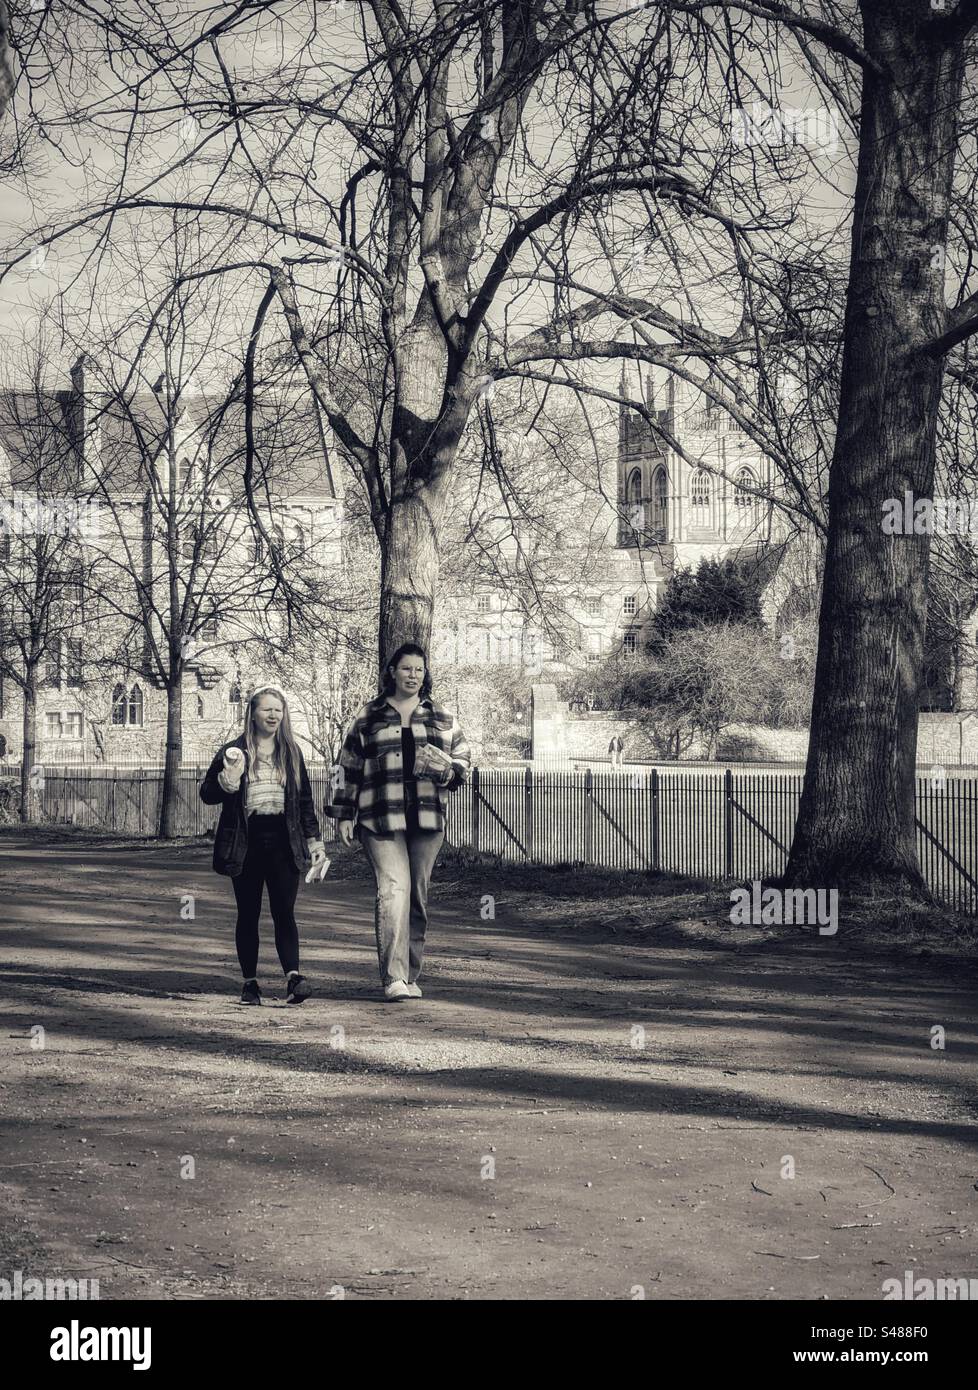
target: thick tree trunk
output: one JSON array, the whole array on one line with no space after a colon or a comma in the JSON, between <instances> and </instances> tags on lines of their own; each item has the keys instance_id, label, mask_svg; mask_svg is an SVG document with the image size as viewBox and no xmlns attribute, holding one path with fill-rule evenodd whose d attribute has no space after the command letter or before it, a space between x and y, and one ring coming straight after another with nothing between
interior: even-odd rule
<instances>
[{"instance_id":1,"label":"thick tree trunk","mask_svg":"<svg viewBox=\"0 0 978 1390\"><path fill-rule=\"evenodd\" d=\"M381 671L392 653L405 641L416 642L428 651L430 647L439 564L437 533L441 518L440 509L429 488L402 501L392 503L387 514L382 539L379 647L379 667Z\"/></svg>"},{"instance_id":2,"label":"thick tree trunk","mask_svg":"<svg viewBox=\"0 0 978 1390\"><path fill-rule=\"evenodd\" d=\"M838 428L829 484L829 528L820 616L811 737L803 794L785 881L798 886L864 888L884 885L922 891L915 835L915 767L919 687L923 666L930 537L883 532L883 504L889 498L930 498L933 491L936 427L942 379L942 361L919 350L941 332L945 316L943 259L963 68L961 45L939 51L926 32L932 13L926 5L864 3L865 46L890 75L865 74Z\"/></svg>"},{"instance_id":3,"label":"thick tree trunk","mask_svg":"<svg viewBox=\"0 0 978 1390\"><path fill-rule=\"evenodd\" d=\"M167 686L167 732L159 822L159 837L164 839L175 838L180 834L178 797L179 775L182 753L182 675Z\"/></svg>"},{"instance_id":4,"label":"thick tree trunk","mask_svg":"<svg viewBox=\"0 0 978 1390\"><path fill-rule=\"evenodd\" d=\"M392 419L390 475L394 481L378 533L381 549L381 582L379 632L379 667L382 671L391 654L405 641L413 641L429 651L439 566L438 540L445 508L448 484L471 398L454 392L445 400L447 360L445 344L427 301L421 302L414 323L399 343L397 397Z\"/></svg>"},{"instance_id":5,"label":"thick tree trunk","mask_svg":"<svg viewBox=\"0 0 978 1390\"><path fill-rule=\"evenodd\" d=\"M19 815L22 822L27 823L40 819L41 803L41 789L36 778L31 775L36 763L37 703L36 671L27 671L23 692L23 711L22 722L23 750L21 762L20 795ZM38 769L43 776L43 768Z\"/></svg>"},{"instance_id":6,"label":"thick tree trunk","mask_svg":"<svg viewBox=\"0 0 978 1390\"><path fill-rule=\"evenodd\" d=\"M9 11L5 0L0 0L0 117L4 116L15 87L15 81L11 59Z\"/></svg>"}]
</instances>

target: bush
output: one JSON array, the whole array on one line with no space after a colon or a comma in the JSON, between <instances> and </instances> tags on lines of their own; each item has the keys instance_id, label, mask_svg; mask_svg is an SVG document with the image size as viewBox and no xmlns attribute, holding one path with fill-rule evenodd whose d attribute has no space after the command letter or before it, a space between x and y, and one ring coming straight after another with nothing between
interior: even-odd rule
<instances>
[{"instance_id":1,"label":"bush","mask_svg":"<svg viewBox=\"0 0 978 1390\"><path fill-rule=\"evenodd\" d=\"M715 626L762 629L761 605L762 583L759 571L748 571L736 557L729 556L721 560L704 559L695 571L678 569L667 581L658 606L652 618L648 645L652 654L661 653L667 643L679 632Z\"/></svg>"},{"instance_id":2,"label":"bush","mask_svg":"<svg viewBox=\"0 0 978 1390\"><path fill-rule=\"evenodd\" d=\"M748 735L734 734L729 734L721 737L718 741L716 755L718 760L734 762L754 762L766 760L769 756L765 749L754 739Z\"/></svg>"}]
</instances>

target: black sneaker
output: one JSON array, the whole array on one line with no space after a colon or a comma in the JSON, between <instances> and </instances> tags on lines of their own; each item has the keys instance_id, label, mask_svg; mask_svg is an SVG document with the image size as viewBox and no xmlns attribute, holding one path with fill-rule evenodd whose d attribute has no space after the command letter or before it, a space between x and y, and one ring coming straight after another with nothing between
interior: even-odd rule
<instances>
[{"instance_id":1,"label":"black sneaker","mask_svg":"<svg viewBox=\"0 0 978 1390\"><path fill-rule=\"evenodd\" d=\"M240 1002L243 1005L262 1005L261 993L257 981L248 981L243 984Z\"/></svg>"},{"instance_id":2,"label":"black sneaker","mask_svg":"<svg viewBox=\"0 0 978 1390\"><path fill-rule=\"evenodd\" d=\"M287 982L286 999L287 1004L300 1004L312 994L312 988L308 980L300 974L294 974L289 977Z\"/></svg>"}]
</instances>

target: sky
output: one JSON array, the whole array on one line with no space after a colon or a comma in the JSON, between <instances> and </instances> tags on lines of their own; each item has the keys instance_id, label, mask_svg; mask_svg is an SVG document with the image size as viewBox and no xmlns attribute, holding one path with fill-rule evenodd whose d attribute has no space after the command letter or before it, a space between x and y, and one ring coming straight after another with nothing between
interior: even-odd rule
<instances>
[{"instance_id":1,"label":"sky","mask_svg":"<svg viewBox=\"0 0 978 1390\"><path fill-rule=\"evenodd\" d=\"M118 220L112 231L112 257L99 268L105 293L94 295L92 266L84 267L85 254L94 242L90 231L46 250L37 249L0 284L0 341L37 340L40 314L53 308L85 319L97 297L99 317L120 323L134 308L132 265L152 259L152 231L145 222ZM116 133L104 139L68 137L62 142L68 158L49 157L0 186L0 244L8 247L28 229L59 221L85 205L118 164L122 138ZM287 21L274 37L252 51L243 44L225 46L225 58L239 79L273 67L291 50L302 31L302 18L315 12L321 35L317 51L325 76L358 54L353 5L308 2L282 5ZM832 225L847 215L852 189L852 161L844 143L835 150L813 150L813 168L809 174L808 211L817 224ZM174 118L168 133L156 139L143 156L138 181L143 182L198 140L198 131ZM789 60L786 44L783 56L779 51L782 101L795 108L812 105L812 93L804 87L798 67ZM334 169L321 159L317 187L319 195L335 202L338 188ZM552 128L544 121L534 135L531 121L530 161L547 156L541 142L553 138ZM635 265L625 283L632 292L654 293L655 285L643 277L646 267ZM539 322L543 303L533 294L514 313L525 314L527 324ZM173 187L191 188L205 171L193 165L170 180ZM90 99L104 97L108 89L104 70L97 70L85 94ZM724 136L712 127L699 133L705 143ZM53 113L53 100L40 98L41 116ZM121 0L116 10L135 13L132 0ZM549 157L559 156L560 136ZM118 132L125 129L125 121L114 120ZM615 9L614 0L608 0L608 11Z\"/></svg>"}]
</instances>

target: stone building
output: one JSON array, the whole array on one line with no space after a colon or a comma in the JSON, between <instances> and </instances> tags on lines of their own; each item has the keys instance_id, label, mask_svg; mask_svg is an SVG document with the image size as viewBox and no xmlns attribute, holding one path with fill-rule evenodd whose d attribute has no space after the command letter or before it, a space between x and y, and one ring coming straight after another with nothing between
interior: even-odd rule
<instances>
[{"instance_id":1,"label":"stone building","mask_svg":"<svg viewBox=\"0 0 978 1390\"><path fill-rule=\"evenodd\" d=\"M272 643L284 620L276 604L269 548L307 576L327 576L340 570L343 515L342 486L324 426L307 393L267 395L253 413L256 526L242 483L246 453L244 401L191 389L177 392L161 378L152 390L121 396L104 391L93 364L83 356L72 370L70 388L0 392L0 489L7 523L0 535L0 729L10 762L21 758L24 694L14 676L30 650L39 651L35 761L49 765L104 762L151 766L162 761L167 727L169 644L177 643L185 659L181 687L183 761L200 762L220 740L240 730L244 703L257 678L276 678ZM39 601L25 581L33 572L47 586Z\"/></svg>"},{"instance_id":2,"label":"stone building","mask_svg":"<svg viewBox=\"0 0 978 1390\"><path fill-rule=\"evenodd\" d=\"M554 550L538 565L542 574L563 569L561 604L555 604L549 624L528 619L505 580L462 585L442 597L433 651L443 662L516 667L529 676L555 675L597 663L618 650L626 657L639 649L642 633L670 575L680 568L695 568L704 558L719 558L734 552L746 558L771 555L784 533L771 498L777 485L772 467L742 429L701 393L670 376L659 403L650 371L636 383L627 371L622 374L621 395L644 400L648 411L680 449L671 448L638 411L621 406L612 466L574 496L574 525L556 533Z\"/></svg>"}]
</instances>

